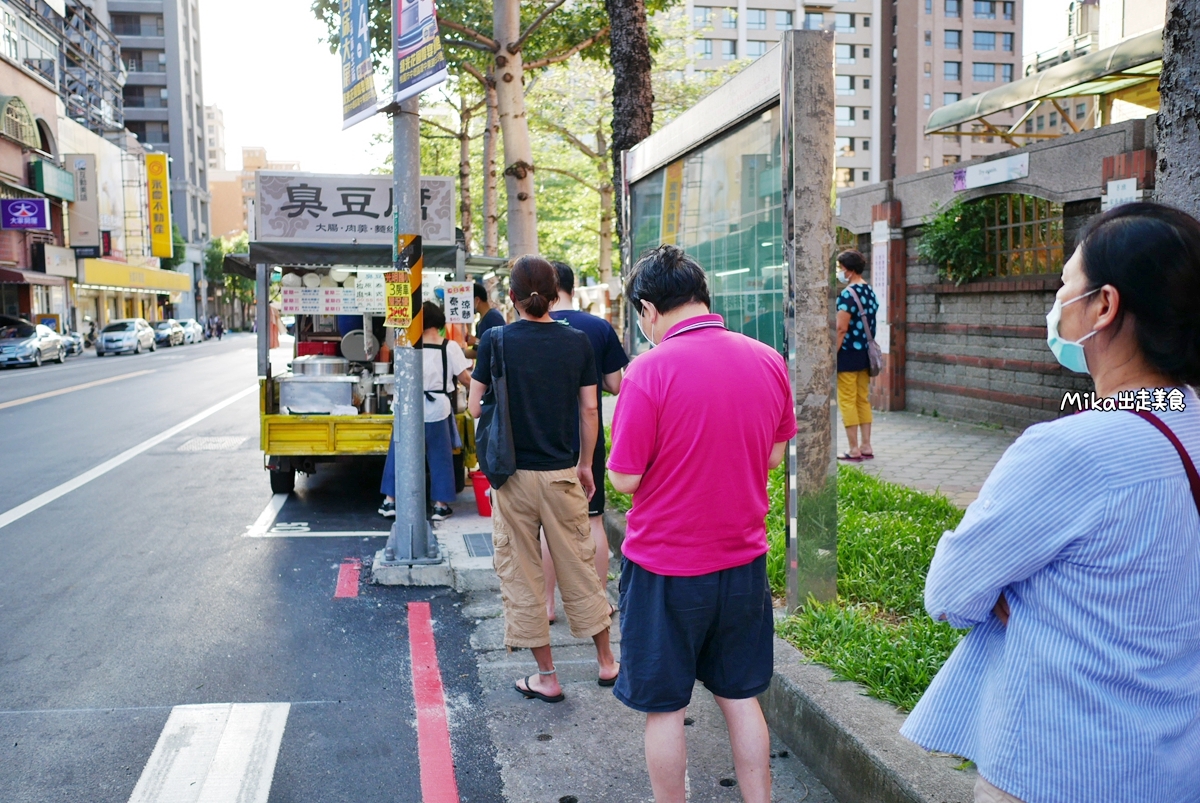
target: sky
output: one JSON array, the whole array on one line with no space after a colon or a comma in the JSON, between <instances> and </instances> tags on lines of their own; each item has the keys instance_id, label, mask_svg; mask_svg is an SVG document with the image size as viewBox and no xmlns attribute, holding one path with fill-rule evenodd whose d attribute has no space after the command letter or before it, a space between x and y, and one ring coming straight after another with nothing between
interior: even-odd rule
<instances>
[{"instance_id":1,"label":"sky","mask_svg":"<svg viewBox=\"0 0 1200 803\"><path fill-rule=\"evenodd\" d=\"M309 0L200 0L204 94L206 104L221 106L225 117L226 169L237 170L241 166L241 146L263 146L272 160L298 160L306 172L365 173L381 165L385 147L372 146L372 136L387 130L387 117L379 115L344 132L341 128L340 62L321 40L325 29L311 13ZM1066 36L1066 10L1069 0L1019 0L1024 6L1025 53L1049 49Z\"/></svg>"},{"instance_id":2,"label":"sky","mask_svg":"<svg viewBox=\"0 0 1200 803\"><path fill-rule=\"evenodd\" d=\"M310 0L199 0L204 103L219 106L224 113L226 169L239 170L242 146L264 146L270 160L299 161L306 172L367 173L381 164L387 147L371 147L372 135L386 131L388 118L382 114L342 132L340 61L321 40L326 30L310 11Z\"/></svg>"}]
</instances>

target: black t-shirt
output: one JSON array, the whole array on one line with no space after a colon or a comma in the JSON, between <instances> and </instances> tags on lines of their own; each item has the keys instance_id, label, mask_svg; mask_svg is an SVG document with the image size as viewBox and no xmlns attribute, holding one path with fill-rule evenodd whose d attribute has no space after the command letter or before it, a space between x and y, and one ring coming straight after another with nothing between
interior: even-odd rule
<instances>
[{"instance_id":1,"label":"black t-shirt","mask_svg":"<svg viewBox=\"0 0 1200 803\"><path fill-rule=\"evenodd\" d=\"M595 357L598 400L602 414L604 376L620 370L629 364L629 360L612 325L604 319L586 312L575 310L564 310L550 312L552 319L565 322L573 328L581 330L588 336Z\"/></svg>"},{"instance_id":2,"label":"black t-shirt","mask_svg":"<svg viewBox=\"0 0 1200 803\"><path fill-rule=\"evenodd\" d=\"M597 385L595 361L588 337L580 331L558 323L540 323L521 320L504 327L504 364L508 391L517 470L549 471L573 467L578 463L579 397L580 388ZM493 336L485 332L478 345L476 367L471 378L490 386Z\"/></svg>"},{"instance_id":3,"label":"black t-shirt","mask_svg":"<svg viewBox=\"0 0 1200 803\"><path fill-rule=\"evenodd\" d=\"M506 323L502 314L496 308L491 308L480 319L476 326L475 338L482 338L483 334L489 329L496 326L502 326Z\"/></svg>"}]
</instances>

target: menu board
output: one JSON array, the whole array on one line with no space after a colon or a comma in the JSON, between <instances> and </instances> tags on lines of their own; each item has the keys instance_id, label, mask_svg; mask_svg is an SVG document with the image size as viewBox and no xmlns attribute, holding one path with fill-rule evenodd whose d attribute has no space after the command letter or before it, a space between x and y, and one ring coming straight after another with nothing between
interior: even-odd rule
<instances>
[{"instance_id":1,"label":"menu board","mask_svg":"<svg viewBox=\"0 0 1200 803\"><path fill-rule=\"evenodd\" d=\"M385 273L385 293L386 309L385 326L391 327L406 328L412 323L413 315L411 275L403 270Z\"/></svg>"},{"instance_id":2,"label":"menu board","mask_svg":"<svg viewBox=\"0 0 1200 803\"><path fill-rule=\"evenodd\" d=\"M472 283L456 282L444 284L445 314L447 323L456 324L470 323L474 317L474 293Z\"/></svg>"},{"instance_id":3,"label":"menu board","mask_svg":"<svg viewBox=\"0 0 1200 803\"><path fill-rule=\"evenodd\" d=\"M357 299L356 288L329 287L305 288L281 287L281 313L287 315L292 314L321 315L362 314Z\"/></svg>"},{"instance_id":4,"label":"menu board","mask_svg":"<svg viewBox=\"0 0 1200 803\"><path fill-rule=\"evenodd\" d=\"M356 280L355 294L358 307L363 313L382 314L386 313L386 291L384 273L359 273Z\"/></svg>"}]
</instances>

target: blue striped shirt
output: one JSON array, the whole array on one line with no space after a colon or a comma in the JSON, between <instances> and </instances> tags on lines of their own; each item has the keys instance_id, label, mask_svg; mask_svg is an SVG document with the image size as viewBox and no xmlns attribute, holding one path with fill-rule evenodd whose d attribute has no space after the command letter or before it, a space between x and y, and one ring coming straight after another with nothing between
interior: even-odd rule
<instances>
[{"instance_id":1,"label":"blue striped shirt","mask_svg":"<svg viewBox=\"0 0 1200 803\"><path fill-rule=\"evenodd\" d=\"M957 529L941 538L926 581L926 606L933 617L972 631L962 640L900 730L920 746L972 758L987 781L1028 803L1077 803L1081 801L1172 803L1200 800L1200 519L1179 455L1162 433L1131 413L1091 411L1031 427L1005 452ZM1185 411L1156 413L1177 435L1194 460L1200 463L1200 403L1189 389ZM991 612L1002 591L1012 611L1007 628Z\"/></svg>"}]
</instances>

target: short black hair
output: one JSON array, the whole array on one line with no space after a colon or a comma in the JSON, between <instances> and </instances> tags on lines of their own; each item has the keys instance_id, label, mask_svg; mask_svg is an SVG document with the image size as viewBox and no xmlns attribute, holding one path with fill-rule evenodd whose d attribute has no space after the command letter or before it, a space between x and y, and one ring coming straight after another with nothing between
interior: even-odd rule
<instances>
[{"instance_id":1,"label":"short black hair","mask_svg":"<svg viewBox=\"0 0 1200 803\"><path fill-rule=\"evenodd\" d=\"M657 248L644 253L631 270L625 285L625 294L637 311L642 312L642 301L649 301L662 314L691 302L712 306L704 270L696 261L675 245L662 245Z\"/></svg>"},{"instance_id":2,"label":"short black hair","mask_svg":"<svg viewBox=\"0 0 1200 803\"><path fill-rule=\"evenodd\" d=\"M474 282L474 298L479 301L488 302L489 300L487 289L481 282Z\"/></svg>"},{"instance_id":3,"label":"short black hair","mask_svg":"<svg viewBox=\"0 0 1200 803\"><path fill-rule=\"evenodd\" d=\"M860 251L853 249L848 249L839 254L836 261L844 268L858 275L862 275L866 267L867 263L865 257Z\"/></svg>"},{"instance_id":4,"label":"short black hair","mask_svg":"<svg viewBox=\"0 0 1200 803\"><path fill-rule=\"evenodd\" d=\"M1182 210L1156 203L1144 202L1121 205L1099 216L1088 225L1080 240L1083 269L1089 291L1111 284L1119 294L1118 327L1122 325L1126 314L1132 315L1138 347L1149 365L1182 385L1200 385L1200 255L1200 222Z\"/></svg>"},{"instance_id":5,"label":"short black hair","mask_svg":"<svg viewBox=\"0 0 1200 803\"><path fill-rule=\"evenodd\" d=\"M567 263L560 261L551 261L551 264L555 269L557 276L559 290L569 294L573 294L575 283L575 277L573 269Z\"/></svg>"},{"instance_id":6,"label":"short black hair","mask_svg":"<svg viewBox=\"0 0 1200 803\"><path fill-rule=\"evenodd\" d=\"M424 329L434 328L439 330L445 327L446 323L445 315L441 307L432 301L425 301L422 306L423 324Z\"/></svg>"}]
</instances>

